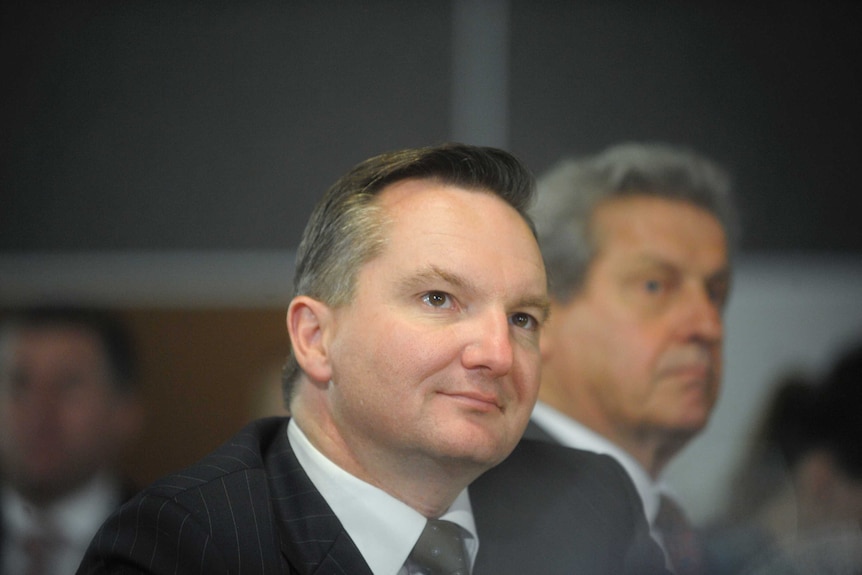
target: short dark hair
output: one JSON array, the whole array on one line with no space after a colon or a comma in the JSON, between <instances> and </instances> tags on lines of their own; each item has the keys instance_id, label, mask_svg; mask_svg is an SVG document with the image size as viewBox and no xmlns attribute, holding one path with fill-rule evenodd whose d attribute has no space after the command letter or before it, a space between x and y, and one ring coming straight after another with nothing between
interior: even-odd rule
<instances>
[{"instance_id":1,"label":"short dark hair","mask_svg":"<svg viewBox=\"0 0 862 575\"><path fill-rule=\"evenodd\" d=\"M862 451L859 447L859 440L862 435L862 420L859 416L859 407L862 402L862 339L841 352L819 386L817 400L812 408L812 444L816 447L824 448L831 453L842 470L857 481L862 481Z\"/></svg>"},{"instance_id":2,"label":"short dark hair","mask_svg":"<svg viewBox=\"0 0 862 575\"><path fill-rule=\"evenodd\" d=\"M3 340L24 329L39 329L59 327L83 329L95 335L102 346L112 376L111 383L119 393L128 393L138 386L138 360L133 339L125 324L116 316L107 310L89 307L58 304L49 304L29 307L13 312L4 325L1 334Z\"/></svg>"},{"instance_id":3,"label":"short dark hair","mask_svg":"<svg viewBox=\"0 0 862 575\"><path fill-rule=\"evenodd\" d=\"M423 179L497 195L514 208L536 234L528 211L534 195L535 183L532 173L514 156L500 149L452 143L434 147L401 150L379 155L359 163L332 185L317 204L304 231L297 253L293 283L293 295L307 295L334 307L347 304L353 296L356 277L360 267L381 252L385 241L385 221L380 216L379 205L374 201L378 193L391 184L408 179ZM300 368L290 353L283 376L284 403L289 404Z\"/></svg>"}]
</instances>

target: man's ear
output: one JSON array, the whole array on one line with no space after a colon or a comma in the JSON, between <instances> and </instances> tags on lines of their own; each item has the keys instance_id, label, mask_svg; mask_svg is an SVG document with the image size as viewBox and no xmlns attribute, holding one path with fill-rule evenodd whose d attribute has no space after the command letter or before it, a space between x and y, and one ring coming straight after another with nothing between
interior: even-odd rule
<instances>
[{"instance_id":1,"label":"man's ear","mask_svg":"<svg viewBox=\"0 0 862 575\"><path fill-rule=\"evenodd\" d=\"M287 327L291 342L292 352L298 364L309 378L313 381L321 383L328 382L332 376L332 370L327 345L326 330L330 328L332 315L331 310L326 304L307 296L297 296L291 301L287 313Z\"/></svg>"}]
</instances>

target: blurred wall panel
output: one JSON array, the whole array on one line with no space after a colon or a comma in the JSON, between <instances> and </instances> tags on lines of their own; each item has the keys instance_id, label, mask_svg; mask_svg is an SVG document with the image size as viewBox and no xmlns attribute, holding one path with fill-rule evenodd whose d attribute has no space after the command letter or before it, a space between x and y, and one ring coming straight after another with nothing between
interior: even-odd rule
<instances>
[{"instance_id":1,"label":"blurred wall panel","mask_svg":"<svg viewBox=\"0 0 862 575\"><path fill-rule=\"evenodd\" d=\"M288 349L284 309L154 309L141 308L121 310L135 336L140 352L142 378L141 387L147 410L144 432L122 462L130 476L143 485L169 472L189 465L219 445L259 413L261 395L276 399L270 392L277 367L283 365ZM276 413L279 405L267 405L268 413Z\"/></svg>"},{"instance_id":2,"label":"blurred wall panel","mask_svg":"<svg viewBox=\"0 0 862 575\"><path fill-rule=\"evenodd\" d=\"M295 247L314 200L347 168L370 155L396 148L442 142L447 139L451 69L449 4L410 0L395 2L284 2L257 0L238 2L107 2L89 0L67 4L5 3L0 13L0 74L4 88L0 97L0 187L4 202L0 214L0 251L283 249Z\"/></svg>"}]
</instances>

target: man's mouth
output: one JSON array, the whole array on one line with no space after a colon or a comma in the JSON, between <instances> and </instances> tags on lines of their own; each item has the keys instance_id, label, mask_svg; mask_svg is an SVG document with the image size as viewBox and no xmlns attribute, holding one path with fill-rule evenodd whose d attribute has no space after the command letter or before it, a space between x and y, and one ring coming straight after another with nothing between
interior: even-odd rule
<instances>
[{"instance_id":1,"label":"man's mouth","mask_svg":"<svg viewBox=\"0 0 862 575\"><path fill-rule=\"evenodd\" d=\"M496 394L489 394L474 390L468 390L464 391L449 391L439 392L440 394L459 401L463 402L464 404L483 411L489 411L494 409L501 410L502 408L501 402Z\"/></svg>"}]
</instances>

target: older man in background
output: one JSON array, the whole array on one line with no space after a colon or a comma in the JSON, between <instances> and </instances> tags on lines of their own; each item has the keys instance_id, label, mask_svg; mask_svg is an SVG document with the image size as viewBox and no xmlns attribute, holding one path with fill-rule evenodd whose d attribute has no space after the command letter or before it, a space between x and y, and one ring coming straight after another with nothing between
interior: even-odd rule
<instances>
[{"instance_id":1,"label":"older man in background","mask_svg":"<svg viewBox=\"0 0 862 575\"><path fill-rule=\"evenodd\" d=\"M552 313L542 335L543 373L539 399L526 435L611 455L627 470L639 491L654 537L663 545L669 565L679 574L698 573L702 560L697 543L662 479L662 472L677 453L706 426L718 396L722 368L723 312L730 291L731 269L730 246L735 236L736 222L727 176L716 164L690 151L663 145L625 144L592 157L564 160L539 181L539 203L533 211L551 284Z\"/></svg>"}]
</instances>

